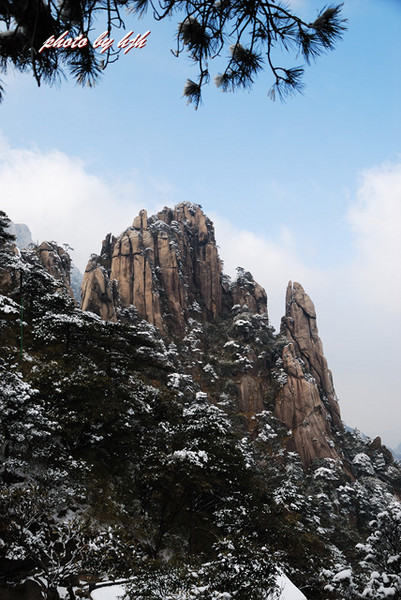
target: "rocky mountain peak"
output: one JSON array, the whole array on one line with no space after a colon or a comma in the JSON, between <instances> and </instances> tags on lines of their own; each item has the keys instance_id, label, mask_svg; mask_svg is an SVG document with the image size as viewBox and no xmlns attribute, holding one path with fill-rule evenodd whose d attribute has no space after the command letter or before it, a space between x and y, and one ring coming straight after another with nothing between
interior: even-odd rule
<instances>
[{"instance_id":1,"label":"rocky mountain peak","mask_svg":"<svg viewBox=\"0 0 401 600\"><path fill-rule=\"evenodd\" d=\"M36 251L43 265L52 276L63 283L68 294L73 298L75 297L71 285L71 259L68 252L54 242L48 242L44 241L38 246Z\"/></svg>"},{"instance_id":2,"label":"rocky mountain peak","mask_svg":"<svg viewBox=\"0 0 401 600\"><path fill-rule=\"evenodd\" d=\"M287 449L295 450L300 454L303 464L307 466L316 458L339 458L333 439L336 430L343 428L338 402L334 388L331 372L328 368L327 361L323 353L323 347L318 332L315 307L312 301L299 283L289 282L286 294L286 309L281 326L281 333L289 342L284 348L282 356L282 365L287 377L286 381L281 390L276 404L275 415L293 431Z\"/></svg>"},{"instance_id":3,"label":"rocky mountain peak","mask_svg":"<svg viewBox=\"0 0 401 600\"><path fill-rule=\"evenodd\" d=\"M328 367L327 361L324 355L322 343L318 333L315 306L301 284L289 282L286 294L286 312L282 320L281 331L294 345L298 357L305 363L307 371L314 377L320 390L333 422L333 426L341 426L341 420L337 397L334 388L332 374Z\"/></svg>"},{"instance_id":4,"label":"rocky mountain peak","mask_svg":"<svg viewBox=\"0 0 401 600\"><path fill-rule=\"evenodd\" d=\"M144 209L134 219L132 224L119 237L105 236L99 256L93 255L87 266L82 288L82 308L96 313L106 320L118 321L119 308L134 306L140 315L158 328L164 337L182 339L186 335L191 318L217 324L224 318L228 323L239 310L250 315L267 315L267 293L244 268L238 267L236 280L232 282L222 272L222 263L218 255L213 224L197 204L182 203L172 208L166 208L150 217ZM281 324L280 337L286 341L277 364L279 387L274 399L274 414L290 431L287 442L287 450L298 452L305 468L318 458L342 459L335 436L343 430L338 402L318 331L315 306L299 282L289 282L286 293L285 314ZM235 378L239 411L249 417L263 410L271 379L270 365L260 369L247 367L246 371ZM245 358L256 366L259 354L249 347ZM253 317L247 316L245 320L249 327Z\"/></svg>"},{"instance_id":5,"label":"rocky mountain peak","mask_svg":"<svg viewBox=\"0 0 401 600\"><path fill-rule=\"evenodd\" d=\"M108 235L103 243L100 256L94 257L89 261L84 278L82 290L82 310L91 310L106 319L116 319L116 305L124 307L134 305L141 316L159 328L162 333L182 336L185 331L185 325L192 311L200 311L204 321L211 321L219 318L238 303L245 304L257 312L267 312L265 291L249 275L231 286L222 276L222 265L216 244L213 224L198 205L184 202L171 209L167 207L150 218L143 209L130 226L117 238ZM118 299L115 293L118 288Z\"/></svg>"},{"instance_id":6,"label":"rocky mountain peak","mask_svg":"<svg viewBox=\"0 0 401 600\"><path fill-rule=\"evenodd\" d=\"M40 245L36 245L33 241L32 235L28 226L23 223L13 223L11 220L8 226L9 232L15 236L15 244L21 251L30 247L36 252L46 270L56 279L62 281L68 294L74 299L79 301L82 275L72 262L71 258L67 250L63 248L53 241L43 241Z\"/></svg>"},{"instance_id":7,"label":"rocky mountain peak","mask_svg":"<svg viewBox=\"0 0 401 600\"><path fill-rule=\"evenodd\" d=\"M239 267L237 270L237 279L231 284L230 289L234 305L247 306L251 312L259 314L267 314L267 296L263 287L258 284L250 273Z\"/></svg>"},{"instance_id":8,"label":"rocky mountain peak","mask_svg":"<svg viewBox=\"0 0 401 600\"><path fill-rule=\"evenodd\" d=\"M94 312L106 320L118 321L119 308L135 306L138 314L157 327L164 337L184 340L192 316L205 323L218 323L225 318L228 323L239 310L240 314L234 324L236 328L243 322L251 328L252 316L265 315L267 327L267 298L265 290L255 281L250 273L241 267L237 268L237 279L233 282L222 274L222 263L218 255L213 224L198 204L182 203L172 208L166 208L150 218L144 209L134 219L132 225L116 238L109 233L103 242L100 255L92 255L85 272L82 289L82 309ZM286 449L298 452L306 469L315 458L340 459L336 449L335 434L342 426L338 404L316 323L316 312L312 301L300 284L289 282L286 295L286 308L281 327L281 337L287 340L278 363L280 388L274 400L274 415L291 430ZM235 378L239 411L249 417L263 410L271 376L267 365L260 370L256 366L259 354L245 344L243 360L246 370ZM196 378L196 366L193 371Z\"/></svg>"}]
</instances>

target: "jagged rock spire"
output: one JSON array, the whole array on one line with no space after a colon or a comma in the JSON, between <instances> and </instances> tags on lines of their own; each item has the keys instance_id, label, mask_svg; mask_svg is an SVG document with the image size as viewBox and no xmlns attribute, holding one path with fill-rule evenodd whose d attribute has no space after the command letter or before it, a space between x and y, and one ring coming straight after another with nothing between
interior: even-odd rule
<instances>
[{"instance_id":1,"label":"jagged rock spire","mask_svg":"<svg viewBox=\"0 0 401 600\"><path fill-rule=\"evenodd\" d=\"M323 346L318 331L315 308L311 299L305 292L301 284L289 282L286 294L286 311L285 316L282 320L281 331L294 345L298 356L304 361L308 372L315 378L329 408L332 420L334 425L342 427L339 407L333 383L332 375L323 352Z\"/></svg>"},{"instance_id":2,"label":"jagged rock spire","mask_svg":"<svg viewBox=\"0 0 401 600\"><path fill-rule=\"evenodd\" d=\"M166 207L156 215L149 217L143 209L134 220L132 226L116 239L109 235L103 243L101 256L96 257L89 262L85 274L82 289L82 309L92 311L107 319L115 319L116 312L114 291L110 287L114 280L118 286L118 301L122 307L134 305L140 315L159 328L162 333L171 332L175 335L182 335L185 330L185 324L193 309L200 311L204 320L210 321L220 318L234 303L234 297L259 313L267 311L266 295L263 289L249 276L243 286L239 281L233 286L227 286L222 280L222 264L218 254L213 224L198 205L184 202L171 209Z\"/></svg>"},{"instance_id":3,"label":"jagged rock spire","mask_svg":"<svg viewBox=\"0 0 401 600\"><path fill-rule=\"evenodd\" d=\"M286 311L281 323L281 334L285 336L289 342L284 348L282 358L284 370L288 378L280 391L275 408L275 415L293 430L288 445L288 449L297 451L300 455L304 465L308 466L314 458L339 458L335 446L334 437L336 429L343 429L338 403L334 389L332 376L323 353L323 347L318 332L315 308L310 298L299 283L289 282L286 295Z\"/></svg>"}]
</instances>

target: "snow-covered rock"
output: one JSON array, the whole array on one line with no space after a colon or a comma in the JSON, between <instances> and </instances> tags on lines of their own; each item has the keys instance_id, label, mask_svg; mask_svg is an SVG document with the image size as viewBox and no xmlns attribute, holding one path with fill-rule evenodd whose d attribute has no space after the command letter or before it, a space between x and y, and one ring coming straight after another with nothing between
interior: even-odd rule
<instances>
[{"instance_id":1,"label":"snow-covered rock","mask_svg":"<svg viewBox=\"0 0 401 600\"><path fill-rule=\"evenodd\" d=\"M306 596L295 586L285 574L281 573L277 579L277 583L278 587L281 591L280 595L278 600L307 600ZM270 596L266 599L270 600Z\"/></svg>"},{"instance_id":2,"label":"snow-covered rock","mask_svg":"<svg viewBox=\"0 0 401 600\"><path fill-rule=\"evenodd\" d=\"M307 600L304 594L290 581L286 575L280 574L277 579L277 584L280 591L280 595L277 599L274 596L274 600ZM121 600L124 595L124 585L114 585L97 589L91 593L92 600ZM273 596L269 596L266 600L273 600Z\"/></svg>"},{"instance_id":3,"label":"snow-covered rock","mask_svg":"<svg viewBox=\"0 0 401 600\"><path fill-rule=\"evenodd\" d=\"M91 594L91 598L94 600L119 600L124 597L125 591L125 586L121 585L112 585L114 586L109 586L101 588L94 590Z\"/></svg>"}]
</instances>

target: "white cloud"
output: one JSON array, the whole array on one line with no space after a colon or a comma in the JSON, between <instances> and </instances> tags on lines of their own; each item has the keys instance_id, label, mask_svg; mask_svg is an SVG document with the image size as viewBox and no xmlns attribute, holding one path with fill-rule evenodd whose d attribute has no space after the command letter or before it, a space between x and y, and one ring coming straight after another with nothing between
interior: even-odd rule
<instances>
[{"instance_id":1,"label":"white cloud","mask_svg":"<svg viewBox=\"0 0 401 600\"><path fill-rule=\"evenodd\" d=\"M350 425L357 425L370 435L381 434L394 446L401 442L401 413L400 409L401 387L399 376L401 324L401 164L385 164L362 173L355 201L351 205L347 215L355 241L355 253L346 267L337 273L336 284L342 298L339 304L343 334L339 335L336 319L331 318L327 332L333 345L333 357L332 366L336 380L341 384L347 419Z\"/></svg>"},{"instance_id":2,"label":"white cloud","mask_svg":"<svg viewBox=\"0 0 401 600\"><path fill-rule=\"evenodd\" d=\"M116 181L109 183L89 173L84 162L78 158L70 157L56 150L42 152L37 149L11 149L4 139L0 138L0 183L2 208L14 222L23 222L29 225L34 241L55 240L61 244L66 242L74 248L73 260L82 271L91 253L100 251L101 241L108 232L117 235L130 224L140 209L149 206L153 211L153 202L136 181L137 177L135 173L131 174L129 183ZM162 191L157 190L157 196L162 195ZM171 191L167 190L168 197Z\"/></svg>"},{"instance_id":3,"label":"white cloud","mask_svg":"<svg viewBox=\"0 0 401 600\"><path fill-rule=\"evenodd\" d=\"M355 237L355 244L357 255L350 269L350 274L357 290L367 301L381 311L385 308L400 313L401 309L400 299L401 295L401 164L386 164L381 167L369 170L363 173L356 201L350 208L348 216L351 227Z\"/></svg>"}]
</instances>

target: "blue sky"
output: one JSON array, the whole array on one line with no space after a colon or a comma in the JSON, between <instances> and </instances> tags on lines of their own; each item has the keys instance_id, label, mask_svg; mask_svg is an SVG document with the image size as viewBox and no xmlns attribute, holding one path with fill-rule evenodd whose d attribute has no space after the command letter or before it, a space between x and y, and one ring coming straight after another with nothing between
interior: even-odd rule
<instances>
[{"instance_id":1,"label":"blue sky","mask_svg":"<svg viewBox=\"0 0 401 600\"><path fill-rule=\"evenodd\" d=\"M276 328L283 310L286 282L300 280L316 304L320 331L346 421L372 435L381 434L392 446L401 442L401 423L399 370L401 322L400 302L401 154L401 3L397 0L345 0L344 16L349 19L348 30L335 51L323 56L305 72L306 92L283 103L270 101L266 94L272 82L267 72L258 78L251 93L223 94L211 84L204 94L204 103L197 112L186 105L181 93L186 79L197 75L187 58L173 58L175 21L160 23L128 17L126 26L139 34L151 29L146 48L132 51L106 70L103 80L96 88L80 88L68 81L57 88L37 87L31 76L10 74L5 78L6 96L0 108L0 185L3 207L13 220L28 223L35 239L50 238L73 245L75 262L83 269L90 252L97 252L106 232L119 233L143 207L151 211L186 200L199 203L215 222L217 238L227 270L232 274L236 265L246 266L267 289L271 318ZM293 8L310 22L324 3L319 0L292 0ZM302 64L293 57L288 64Z\"/></svg>"}]
</instances>

